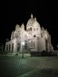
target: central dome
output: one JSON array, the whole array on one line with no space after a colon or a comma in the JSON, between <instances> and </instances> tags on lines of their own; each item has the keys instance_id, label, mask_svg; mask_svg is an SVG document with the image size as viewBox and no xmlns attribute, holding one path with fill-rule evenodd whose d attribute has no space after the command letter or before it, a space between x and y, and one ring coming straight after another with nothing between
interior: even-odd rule
<instances>
[{"instance_id":1,"label":"central dome","mask_svg":"<svg viewBox=\"0 0 58 77\"><path fill-rule=\"evenodd\" d=\"M28 28L32 27L35 20L35 18L33 18L33 14L31 14L31 17L28 21L26 26L28 26L25 28L29 29Z\"/></svg>"}]
</instances>

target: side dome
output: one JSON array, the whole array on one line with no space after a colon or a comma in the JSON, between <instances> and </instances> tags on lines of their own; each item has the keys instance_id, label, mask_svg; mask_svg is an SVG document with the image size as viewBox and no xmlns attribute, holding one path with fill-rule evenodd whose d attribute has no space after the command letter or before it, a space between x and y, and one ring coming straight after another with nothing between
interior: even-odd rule
<instances>
[{"instance_id":1,"label":"side dome","mask_svg":"<svg viewBox=\"0 0 58 77\"><path fill-rule=\"evenodd\" d=\"M31 17L28 21L26 27L27 31L29 28L32 28L34 21L33 15L31 13Z\"/></svg>"}]
</instances>

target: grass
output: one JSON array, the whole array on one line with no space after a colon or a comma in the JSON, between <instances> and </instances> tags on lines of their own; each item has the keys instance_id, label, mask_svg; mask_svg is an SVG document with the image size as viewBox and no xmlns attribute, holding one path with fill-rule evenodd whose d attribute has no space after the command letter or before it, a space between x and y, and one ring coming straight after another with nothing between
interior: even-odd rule
<instances>
[{"instance_id":1,"label":"grass","mask_svg":"<svg viewBox=\"0 0 58 77\"><path fill-rule=\"evenodd\" d=\"M58 77L58 57L54 56L56 57L30 57L26 58L28 57L21 59L23 58L21 58L18 56L0 56L0 77Z\"/></svg>"}]
</instances>

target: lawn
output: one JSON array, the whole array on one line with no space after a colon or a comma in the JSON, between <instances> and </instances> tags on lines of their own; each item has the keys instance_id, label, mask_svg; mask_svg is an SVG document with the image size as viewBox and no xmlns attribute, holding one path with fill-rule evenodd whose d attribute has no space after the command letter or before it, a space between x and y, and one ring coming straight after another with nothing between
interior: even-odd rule
<instances>
[{"instance_id":1,"label":"lawn","mask_svg":"<svg viewBox=\"0 0 58 77\"><path fill-rule=\"evenodd\" d=\"M57 56L53 57L28 57L30 58L27 57L23 58L23 59L18 56L8 56L10 57L6 56L0 56L0 77L58 77L58 57Z\"/></svg>"}]
</instances>

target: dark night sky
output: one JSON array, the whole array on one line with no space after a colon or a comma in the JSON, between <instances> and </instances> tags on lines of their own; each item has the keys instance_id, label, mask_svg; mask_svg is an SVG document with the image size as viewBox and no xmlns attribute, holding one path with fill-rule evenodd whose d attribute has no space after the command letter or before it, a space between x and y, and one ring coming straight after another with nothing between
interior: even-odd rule
<instances>
[{"instance_id":1,"label":"dark night sky","mask_svg":"<svg viewBox=\"0 0 58 77\"><path fill-rule=\"evenodd\" d=\"M31 0L20 0L22 1L18 0L20 1L13 1L15 2L7 1L8 2L4 1L0 1L0 44L5 43L7 37L8 38L10 39L10 36L13 29L14 31L15 27L15 26L17 23L21 25L22 23L22 22L26 25L27 22L30 17L31 13L33 13L34 17L36 16L38 21L41 25L42 28L42 26L46 29L47 27L47 29L51 35L52 43L54 47L57 45L58 41L58 26L57 28L58 24L58 1L49 2L46 0L47 1L42 0L44 1L39 0L41 1L37 0L39 1ZM26 2L23 2L24 1Z\"/></svg>"}]
</instances>

